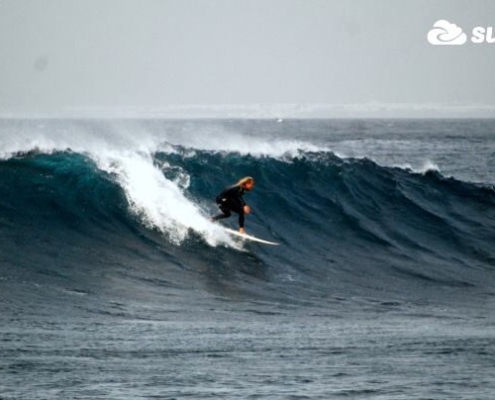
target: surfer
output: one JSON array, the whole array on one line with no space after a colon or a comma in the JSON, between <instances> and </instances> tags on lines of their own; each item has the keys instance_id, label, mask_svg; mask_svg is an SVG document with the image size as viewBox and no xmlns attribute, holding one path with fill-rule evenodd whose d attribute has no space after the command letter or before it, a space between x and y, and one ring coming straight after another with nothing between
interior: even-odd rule
<instances>
[{"instance_id":1,"label":"surfer","mask_svg":"<svg viewBox=\"0 0 495 400\"><path fill-rule=\"evenodd\" d=\"M213 222L222 219L227 218L231 216L231 212L236 212L239 216L239 232L245 234L244 223L245 215L249 214L251 211L249 206L247 205L242 197L246 191L251 191L255 185L255 179L249 176L241 179L235 184L226 188L216 197L216 202L223 213L211 218Z\"/></svg>"}]
</instances>

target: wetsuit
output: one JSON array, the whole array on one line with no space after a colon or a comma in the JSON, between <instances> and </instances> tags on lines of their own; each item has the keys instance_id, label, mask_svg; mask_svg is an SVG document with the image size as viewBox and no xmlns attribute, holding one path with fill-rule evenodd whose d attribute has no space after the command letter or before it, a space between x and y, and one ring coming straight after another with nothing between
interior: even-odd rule
<instances>
[{"instance_id":1,"label":"wetsuit","mask_svg":"<svg viewBox=\"0 0 495 400\"><path fill-rule=\"evenodd\" d=\"M246 204L242 196L244 195L245 189L238 185L234 185L223 190L216 198L216 202L223 213L213 217L214 221L221 219L230 217L232 212L239 214L239 227L242 228L244 227L244 207Z\"/></svg>"}]
</instances>

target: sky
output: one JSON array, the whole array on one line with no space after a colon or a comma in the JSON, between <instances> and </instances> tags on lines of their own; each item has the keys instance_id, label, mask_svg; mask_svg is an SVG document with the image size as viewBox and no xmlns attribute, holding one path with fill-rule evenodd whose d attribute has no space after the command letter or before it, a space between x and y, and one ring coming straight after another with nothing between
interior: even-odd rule
<instances>
[{"instance_id":1,"label":"sky","mask_svg":"<svg viewBox=\"0 0 495 400\"><path fill-rule=\"evenodd\" d=\"M312 117L384 116L415 117L495 117L495 43L472 43L471 32L474 27L495 27L495 1L491 0L233 0L46 0L0 0L0 116L129 116ZM427 39L428 33L440 19L458 26L468 37L463 45L431 45Z\"/></svg>"}]
</instances>

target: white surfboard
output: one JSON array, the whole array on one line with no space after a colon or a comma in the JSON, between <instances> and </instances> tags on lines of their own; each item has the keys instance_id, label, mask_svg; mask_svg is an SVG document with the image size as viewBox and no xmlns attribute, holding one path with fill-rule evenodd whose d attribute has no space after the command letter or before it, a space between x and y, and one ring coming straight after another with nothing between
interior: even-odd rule
<instances>
[{"instance_id":1,"label":"white surfboard","mask_svg":"<svg viewBox=\"0 0 495 400\"><path fill-rule=\"evenodd\" d=\"M246 240L249 240L265 244L272 245L279 245L279 243L272 242L261 239L258 238L247 234L243 234L235 230L228 228L224 228L227 233L228 231L228 233Z\"/></svg>"}]
</instances>

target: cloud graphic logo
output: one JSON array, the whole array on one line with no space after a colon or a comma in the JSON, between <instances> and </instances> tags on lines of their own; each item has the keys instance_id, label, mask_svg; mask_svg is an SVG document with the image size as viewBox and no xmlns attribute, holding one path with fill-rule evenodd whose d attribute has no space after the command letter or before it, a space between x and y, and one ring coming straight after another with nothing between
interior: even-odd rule
<instances>
[{"instance_id":1,"label":"cloud graphic logo","mask_svg":"<svg viewBox=\"0 0 495 400\"><path fill-rule=\"evenodd\" d=\"M461 45L467 42L467 37L465 33L463 33L462 29L455 24L449 22L445 20L438 20L434 25L434 26L428 33L427 38L430 44L435 45Z\"/></svg>"}]
</instances>

